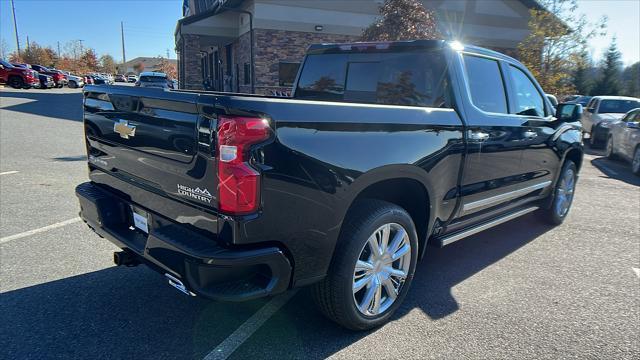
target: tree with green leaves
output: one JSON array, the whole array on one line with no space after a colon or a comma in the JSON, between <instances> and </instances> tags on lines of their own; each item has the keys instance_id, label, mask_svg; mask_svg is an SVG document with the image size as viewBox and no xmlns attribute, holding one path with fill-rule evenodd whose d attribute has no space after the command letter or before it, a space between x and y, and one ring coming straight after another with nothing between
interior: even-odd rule
<instances>
[{"instance_id":1,"label":"tree with green leaves","mask_svg":"<svg viewBox=\"0 0 640 360\"><path fill-rule=\"evenodd\" d=\"M415 0L386 0L379 10L380 18L363 31L362 38L363 41L393 41L402 40L433 39L440 38L436 28L436 19L433 11L424 7L421 1Z\"/></svg>"},{"instance_id":2,"label":"tree with green leaves","mask_svg":"<svg viewBox=\"0 0 640 360\"><path fill-rule=\"evenodd\" d=\"M104 73L113 74L116 72L116 63L114 59L111 55L107 54L101 56L99 60L100 66L100 71Z\"/></svg>"},{"instance_id":3,"label":"tree with green leaves","mask_svg":"<svg viewBox=\"0 0 640 360\"><path fill-rule=\"evenodd\" d=\"M577 0L537 0L543 7L530 10L529 34L518 46L518 55L521 61L532 73L540 83L545 92L558 95L566 95L574 92L574 86L572 82L572 74L575 66L574 61L585 48L590 40L599 35L603 35L606 28L606 17L601 18L597 24L588 23L584 14L577 14Z\"/></svg>"},{"instance_id":4,"label":"tree with green leaves","mask_svg":"<svg viewBox=\"0 0 640 360\"><path fill-rule=\"evenodd\" d=\"M598 80L597 80L593 90L592 95L619 95L621 91L621 54L617 47L616 40L615 37L606 52L605 57L602 62L600 69L600 74Z\"/></svg>"}]
</instances>

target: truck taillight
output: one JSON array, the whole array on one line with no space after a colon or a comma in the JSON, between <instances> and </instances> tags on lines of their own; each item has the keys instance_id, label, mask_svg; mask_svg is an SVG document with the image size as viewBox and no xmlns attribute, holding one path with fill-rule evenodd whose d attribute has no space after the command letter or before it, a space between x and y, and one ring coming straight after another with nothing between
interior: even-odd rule
<instances>
[{"instance_id":1,"label":"truck taillight","mask_svg":"<svg viewBox=\"0 0 640 360\"><path fill-rule=\"evenodd\" d=\"M245 214L253 212L258 209L260 198L260 173L248 164L250 146L268 140L271 131L268 121L260 118L232 116L218 116L217 142L218 152L218 191L219 209L224 212L234 214Z\"/></svg>"}]
</instances>

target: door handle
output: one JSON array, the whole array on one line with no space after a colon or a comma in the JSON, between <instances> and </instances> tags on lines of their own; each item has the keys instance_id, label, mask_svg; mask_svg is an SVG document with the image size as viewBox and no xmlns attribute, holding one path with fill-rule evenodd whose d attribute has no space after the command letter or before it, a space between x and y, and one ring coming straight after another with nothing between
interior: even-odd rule
<instances>
[{"instance_id":1,"label":"door handle","mask_svg":"<svg viewBox=\"0 0 640 360\"><path fill-rule=\"evenodd\" d=\"M479 141L483 141L489 138L490 134L485 132L479 131L471 131L469 135L469 139L472 140Z\"/></svg>"},{"instance_id":2,"label":"door handle","mask_svg":"<svg viewBox=\"0 0 640 360\"><path fill-rule=\"evenodd\" d=\"M523 134L526 139L533 139L533 138L537 137L537 133L534 131L525 131Z\"/></svg>"}]
</instances>

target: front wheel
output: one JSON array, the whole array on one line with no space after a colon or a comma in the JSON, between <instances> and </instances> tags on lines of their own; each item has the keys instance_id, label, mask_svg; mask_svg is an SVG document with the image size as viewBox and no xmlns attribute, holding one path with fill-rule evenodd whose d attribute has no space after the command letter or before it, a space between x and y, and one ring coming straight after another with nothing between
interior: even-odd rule
<instances>
[{"instance_id":1,"label":"front wheel","mask_svg":"<svg viewBox=\"0 0 640 360\"><path fill-rule=\"evenodd\" d=\"M575 188L577 180L577 170L576 166L571 160L567 160L564 164L553 192L550 196L552 196L551 203L549 207L541 209L540 214L543 220L552 225L559 225L564 221L570 210L574 196Z\"/></svg>"},{"instance_id":2,"label":"front wheel","mask_svg":"<svg viewBox=\"0 0 640 360\"><path fill-rule=\"evenodd\" d=\"M632 160L632 166L631 166L633 174L640 176L640 146L639 146L635 148L634 154Z\"/></svg>"},{"instance_id":3,"label":"front wheel","mask_svg":"<svg viewBox=\"0 0 640 360\"><path fill-rule=\"evenodd\" d=\"M354 205L344 223L334 254L333 260L326 278L314 286L314 298L322 313L330 319L347 328L355 330L365 330L379 326L387 322L406 296L414 274L418 251L417 235L412 219L406 211L394 204L377 200L362 200Z\"/></svg>"},{"instance_id":4,"label":"front wheel","mask_svg":"<svg viewBox=\"0 0 640 360\"><path fill-rule=\"evenodd\" d=\"M21 89L23 86L24 88L24 82L22 78L15 76L9 80L9 84L12 88L17 89Z\"/></svg>"},{"instance_id":5,"label":"front wheel","mask_svg":"<svg viewBox=\"0 0 640 360\"><path fill-rule=\"evenodd\" d=\"M68 87L73 89L77 88L77 86L75 82L74 81L70 81L68 84Z\"/></svg>"}]
</instances>

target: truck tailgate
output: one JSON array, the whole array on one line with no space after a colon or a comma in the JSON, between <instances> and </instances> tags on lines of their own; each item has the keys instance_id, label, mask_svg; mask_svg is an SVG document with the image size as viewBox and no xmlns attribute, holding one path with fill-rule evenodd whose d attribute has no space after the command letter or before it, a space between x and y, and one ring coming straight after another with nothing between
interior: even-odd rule
<instances>
[{"instance_id":1,"label":"truck tailgate","mask_svg":"<svg viewBox=\"0 0 640 360\"><path fill-rule=\"evenodd\" d=\"M152 88L147 89L119 86L88 86L84 94L84 118L90 167L94 169L156 194L170 197L178 201L214 210L216 206L216 170L210 147L212 134L210 119L199 115L198 107L199 95L192 93L171 92ZM92 180L99 182L92 175Z\"/></svg>"}]
</instances>

